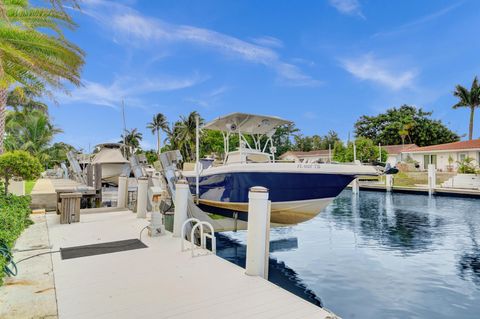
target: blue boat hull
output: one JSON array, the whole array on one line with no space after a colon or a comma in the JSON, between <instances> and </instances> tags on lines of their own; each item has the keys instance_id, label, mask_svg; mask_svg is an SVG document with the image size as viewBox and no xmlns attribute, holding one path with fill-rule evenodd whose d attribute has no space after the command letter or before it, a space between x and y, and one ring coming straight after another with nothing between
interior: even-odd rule
<instances>
[{"instance_id":1,"label":"blue boat hull","mask_svg":"<svg viewBox=\"0 0 480 319\"><path fill-rule=\"evenodd\" d=\"M200 177L199 190L200 207L206 211L230 217L237 213L240 220L248 220L247 210L249 189L254 186L263 186L269 190L269 198L272 202L272 222L285 223L293 223L302 221L313 217L310 211L316 207L320 208L315 215L344 189L355 177L350 175L315 173L273 172L232 172L234 173L216 174ZM196 193L194 176L188 179L192 194ZM296 207L287 213L283 207ZM302 212L302 207L305 207L305 212Z\"/></svg>"}]
</instances>

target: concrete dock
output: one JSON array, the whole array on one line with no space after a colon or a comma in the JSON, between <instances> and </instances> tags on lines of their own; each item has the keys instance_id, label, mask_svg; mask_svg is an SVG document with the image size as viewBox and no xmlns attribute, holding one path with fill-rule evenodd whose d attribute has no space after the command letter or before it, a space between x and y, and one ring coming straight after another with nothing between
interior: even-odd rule
<instances>
[{"instance_id":1,"label":"concrete dock","mask_svg":"<svg viewBox=\"0 0 480 319\"><path fill-rule=\"evenodd\" d=\"M142 240L149 248L63 260L59 253L53 253L50 258L53 266L54 286L59 318L260 318L336 318L332 314L259 277L245 275L245 269L239 267L214 255L192 257L190 251L180 252L181 243L179 238L174 238L169 234L151 239L144 230ZM80 223L60 225L57 214L47 214L44 226L48 228L48 240L52 252L67 247L139 238L140 232L148 223L146 219L139 219L129 211L83 214ZM21 280L28 262L41 262L33 258L19 265L19 277L10 280ZM34 303L34 297L23 296Z\"/></svg>"},{"instance_id":2,"label":"concrete dock","mask_svg":"<svg viewBox=\"0 0 480 319\"><path fill-rule=\"evenodd\" d=\"M449 188L439 187L435 187L433 190L433 194L439 196L463 197L470 198L480 198L480 190L472 189ZM429 195L428 185L419 185L417 186L392 186L391 191L395 193L415 194L424 195ZM386 192L387 190L385 184L375 183L359 183L359 189L362 190L375 191ZM347 188L351 188L350 184Z\"/></svg>"},{"instance_id":3,"label":"concrete dock","mask_svg":"<svg viewBox=\"0 0 480 319\"><path fill-rule=\"evenodd\" d=\"M77 191L81 191L82 193L90 195L95 194L95 188L87 186L70 179L38 179L34 186L30 195L32 199L30 207L33 209L44 209L48 211L57 210L57 192L66 191L74 192Z\"/></svg>"}]
</instances>

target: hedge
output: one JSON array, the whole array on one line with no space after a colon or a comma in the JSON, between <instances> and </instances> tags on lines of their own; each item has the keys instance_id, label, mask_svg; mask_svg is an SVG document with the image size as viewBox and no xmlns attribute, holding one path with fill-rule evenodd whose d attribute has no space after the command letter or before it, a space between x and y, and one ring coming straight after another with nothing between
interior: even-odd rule
<instances>
[{"instance_id":1,"label":"hedge","mask_svg":"<svg viewBox=\"0 0 480 319\"><path fill-rule=\"evenodd\" d=\"M30 196L25 196L5 195L0 192L0 244L6 244L11 250L15 242L25 228L29 226L33 222L29 219L30 209L29 207L30 203ZM1 254L0 257L0 287L3 283L5 259Z\"/></svg>"}]
</instances>

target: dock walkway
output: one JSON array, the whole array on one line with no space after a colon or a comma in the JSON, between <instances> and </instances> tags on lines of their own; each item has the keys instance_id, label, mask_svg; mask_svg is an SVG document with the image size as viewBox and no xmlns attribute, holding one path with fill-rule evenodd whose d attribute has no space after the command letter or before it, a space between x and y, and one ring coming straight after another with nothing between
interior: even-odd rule
<instances>
[{"instance_id":1,"label":"dock walkway","mask_svg":"<svg viewBox=\"0 0 480 319\"><path fill-rule=\"evenodd\" d=\"M52 211L57 209L57 192L62 191L76 192L79 191L84 194L95 195L95 189L70 179L38 179L34 186L30 195L32 199L31 205L30 205L32 209L44 209L47 211Z\"/></svg>"},{"instance_id":2,"label":"dock walkway","mask_svg":"<svg viewBox=\"0 0 480 319\"><path fill-rule=\"evenodd\" d=\"M151 238L144 230L142 240L149 248L116 253L62 260L60 254L56 253L52 255L59 318L201 318L335 318L332 314L259 277L246 276L244 269L214 255L192 257L190 252L180 252L180 239L167 235ZM119 212L82 215L80 224L60 225L58 216L54 214L47 214L49 237L52 251L67 247L138 238L141 230L147 225L146 219L137 219L135 214L123 211Z\"/></svg>"},{"instance_id":3,"label":"dock walkway","mask_svg":"<svg viewBox=\"0 0 480 319\"><path fill-rule=\"evenodd\" d=\"M480 198L480 190L474 189L448 188L444 187L436 187L432 190L434 194L440 196L462 197L473 198ZM418 185L416 186L392 186L391 191L394 192L401 193L414 194L429 195L428 185ZM377 191L386 192L387 190L385 184L375 183L359 183L359 189L362 190ZM347 188L351 188L350 184Z\"/></svg>"}]
</instances>

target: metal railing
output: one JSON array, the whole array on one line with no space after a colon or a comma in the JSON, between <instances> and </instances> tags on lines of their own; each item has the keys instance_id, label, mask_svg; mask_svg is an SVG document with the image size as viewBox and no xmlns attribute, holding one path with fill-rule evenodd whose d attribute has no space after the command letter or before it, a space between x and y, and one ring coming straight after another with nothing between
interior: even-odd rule
<instances>
[{"instance_id":1,"label":"metal railing","mask_svg":"<svg viewBox=\"0 0 480 319\"><path fill-rule=\"evenodd\" d=\"M201 221L196 218L189 218L183 223L181 233L181 252L185 251L190 250L193 257L204 255L212 254L216 254L216 240L213 227L209 222ZM187 225L192 222L196 223L192 228L190 232L190 248L185 248L185 241L186 229ZM200 232L200 246L195 245L195 232L198 228ZM206 247L207 239L208 237L211 241L211 251L208 251ZM195 253L198 248L202 248L203 252ZM210 232L204 231L204 226L208 227Z\"/></svg>"}]
</instances>

